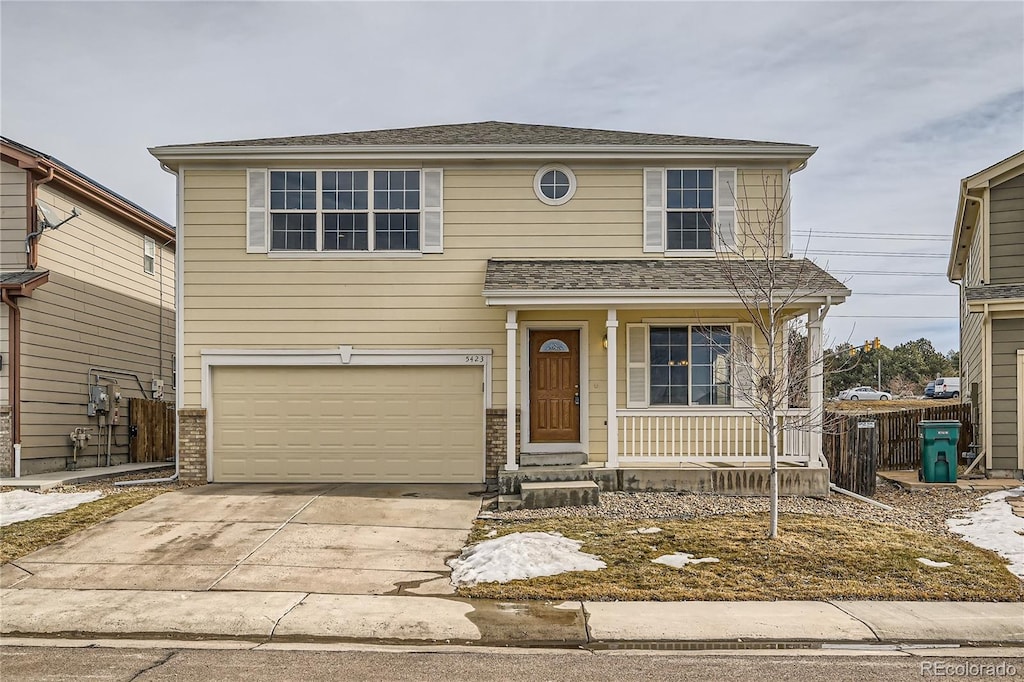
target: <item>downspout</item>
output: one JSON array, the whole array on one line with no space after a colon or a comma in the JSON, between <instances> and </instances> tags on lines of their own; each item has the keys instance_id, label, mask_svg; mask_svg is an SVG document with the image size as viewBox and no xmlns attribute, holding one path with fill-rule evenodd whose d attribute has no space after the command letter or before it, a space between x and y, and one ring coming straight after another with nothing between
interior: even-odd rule
<instances>
[{"instance_id":1,"label":"downspout","mask_svg":"<svg viewBox=\"0 0 1024 682\"><path fill-rule=\"evenodd\" d=\"M20 309L7 290L0 290L0 298L8 307L9 313L9 356L8 360L9 368L9 394L12 411L11 424L11 440L14 452L14 477L20 477L21 425L20 384Z\"/></svg>"},{"instance_id":2,"label":"downspout","mask_svg":"<svg viewBox=\"0 0 1024 682\"><path fill-rule=\"evenodd\" d=\"M29 270L33 270L37 267L38 259L37 239L33 240L37 221L36 210L36 202L38 194L38 188L42 185L48 183L54 179L54 168L51 166L46 177L39 180L31 180L28 184L28 205L27 209L28 217L27 232L26 239L32 241L28 244L28 248L26 256L27 261L26 265Z\"/></svg>"}]
</instances>

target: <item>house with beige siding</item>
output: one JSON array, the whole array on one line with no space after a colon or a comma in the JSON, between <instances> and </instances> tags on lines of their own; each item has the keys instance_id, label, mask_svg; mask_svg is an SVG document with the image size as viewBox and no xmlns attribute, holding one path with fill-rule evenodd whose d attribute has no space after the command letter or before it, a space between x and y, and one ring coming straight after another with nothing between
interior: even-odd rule
<instances>
[{"instance_id":1,"label":"house with beige siding","mask_svg":"<svg viewBox=\"0 0 1024 682\"><path fill-rule=\"evenodd\" d=\"M183 376L177 390L182 476L213 482L361 481L366 482L507 482L510 494L526 483L573 475L585 486L713 489L724 475L767 481L765 434L744 403L740 383L751 378L734 368L736 338L761 346L748 310L730 288L729 274L748 267L777 275L778 295L789 295L791 318L805 318L817 369L795 379L810 382L811 405L779 414L790 425L821 406L821 325L828 308L850 296L847 287L789 249L788 182L816 150L805 145L488 122L442 126L164 146L150 150L178 180L177 350ZM793 469L810 470L828 493L819 433L789 429L779 458ZM772 230L768 260L746 257L765 236L765 224ZM685 484L677 472L697 471Z\"/></svg>"},{"instance_id":2,"label":"house with beige siding","mask_svg":"<svg viewBox=\"0 0 1024 682\"><path fill-rule=\"evenodd\" d=\"M947 275L951 281L960 283L961 388L963 401L973 404L976 439L983 460L979 465L990 475L1011 475L1020 478L1024 469L1024 155L1022 151L962 180Z\"/></svg>"},{"instance_id":3,"label":"house with beige siding","mask_svg":"<svg viewBox=\"0 0 1024 682\"><path fill-rule=\"evenodd\" d=\"M5 138L0 141L0 363L0 477L128 462L131 435L128 424L128 400L159 397L172 383L174 343L174 227L52 156ZM75 449L70 434L85 428L84 448Z\"/></svg>"}]
</instances>

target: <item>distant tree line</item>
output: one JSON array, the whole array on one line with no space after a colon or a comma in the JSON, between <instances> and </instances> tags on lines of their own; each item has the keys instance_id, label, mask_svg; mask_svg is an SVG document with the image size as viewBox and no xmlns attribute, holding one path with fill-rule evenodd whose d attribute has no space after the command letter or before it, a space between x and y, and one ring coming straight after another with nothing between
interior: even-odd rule
<instances>
[{"instance_id":1,"label":"distant tree line","mask_svg":"<svg viewBox=\"0 0 1024 682\"><path fill-rule=\"evenodd\" d=\"M877 387L878 362L881 361L881 379L882 389L896 396L922 395L928 382L939 376L959 376L959 351L938 352L929 339L922 338L889 348L883 345L865 352L864 347L841 343L825 354L825 397L833 397L844 389L862 385Z\"/></svg>"}]
</instances>

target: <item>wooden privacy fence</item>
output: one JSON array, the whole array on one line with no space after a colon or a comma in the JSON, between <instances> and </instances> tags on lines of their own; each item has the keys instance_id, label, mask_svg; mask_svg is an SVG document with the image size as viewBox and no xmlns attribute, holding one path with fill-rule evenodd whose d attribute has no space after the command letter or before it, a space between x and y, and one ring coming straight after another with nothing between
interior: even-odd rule
<instances>
[{"instance_id":1,"label":"wooden privacy fence","mask_svg":"<svg viewBox=\"0 0 1024 682\"><path fill-rule=\"evenodd\" d=\"M928 420L947 420L961 422L957 453L967 452L973 440L973 426L971 422L971 406L967 404L942 405L906 410L851 415L827 412L823 421L823 452L829 463L834 484L868 496L875 492L875 471L917 469L921 466L920 443L918 433L918 422Z\"/></svg>"},{"instance_id":2,"label":"wooden privacy fence","mask_svg":"<svg viewBox=\"0 0 1024 682\"><path fill-rule=\"evenodd\" d=\"M130 454L132 462L160 462L173 459L175 447L175 409L173 403L133 398L129 400Z\"/></svg>"}]
</instances>

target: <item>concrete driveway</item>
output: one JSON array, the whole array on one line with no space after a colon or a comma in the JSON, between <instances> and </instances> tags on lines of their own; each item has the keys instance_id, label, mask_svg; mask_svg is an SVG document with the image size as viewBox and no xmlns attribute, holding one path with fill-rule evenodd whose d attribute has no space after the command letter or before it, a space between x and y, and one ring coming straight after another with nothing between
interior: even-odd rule
<instances>
[{"instance_id":1,"label":"concrete driveway","mask_svg":"<svg viewBox=\"0 0 1024 682\"><path fill-rule=\"evenodd\" d=\"M5 566L4 587L60 589L212 590L354 594L451 594L446 560L461 551L480 506L479 485L301 484L218 484L170 492Z\"/></svg>"}]
</instances>

